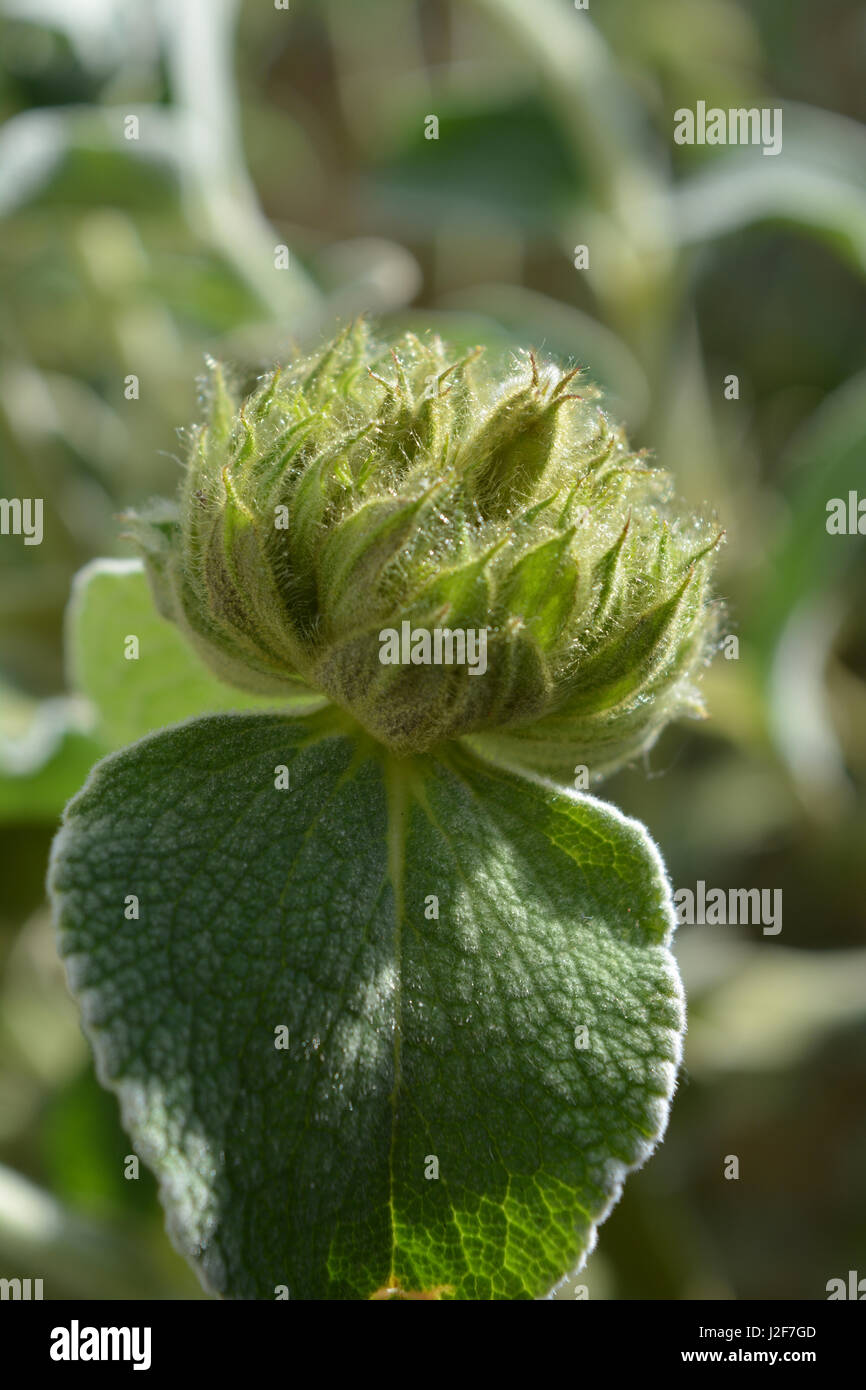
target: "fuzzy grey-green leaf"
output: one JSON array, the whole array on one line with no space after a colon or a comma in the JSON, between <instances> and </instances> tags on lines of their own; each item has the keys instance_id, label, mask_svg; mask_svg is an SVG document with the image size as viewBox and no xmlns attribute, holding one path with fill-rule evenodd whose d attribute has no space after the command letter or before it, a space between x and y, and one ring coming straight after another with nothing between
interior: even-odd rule
<instances>
[{"instance_id":1,"label":"fuzzy grey-green leaf","mask_svg":"<svg viewBox=\"0 0 866 1390\"><path fill-rule=\"evenodd\" d=\"M678 1065L683 1018L678 976L668 946L672 923L668 883L647 833L609 806L488 768L456 747L443 759L398 759L335 733L323 714L306 720L240 714L202 718L152 736L103 761L68 809L53 855L50 883L66 967L104 1083L116 1090L135 1145L157 1173L173 1237L215 1292L230 1297L340 1299L400 1297L537 1298L583 1260L627 1173L645 1159L664 1129ZM278 766L288 768L289 790L275 786ZM138 898L138 917L124 916L129 894Z\"/></svg>"}]
</instances>

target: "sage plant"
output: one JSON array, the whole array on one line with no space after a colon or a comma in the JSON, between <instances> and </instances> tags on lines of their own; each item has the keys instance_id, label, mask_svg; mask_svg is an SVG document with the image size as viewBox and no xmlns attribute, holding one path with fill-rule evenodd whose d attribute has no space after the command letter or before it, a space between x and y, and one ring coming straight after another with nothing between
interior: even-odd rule
<instances>
[{"instance_id":1,"label":"sage plant","mask_svg":"<svg viewBox=\"0 0 866 1390\"><path fill-rule=\"evenodd\" d=\"M707 579L718 530L676 508L668 476L631 448L581 375L527 353L505 364L410 335L383 345L362 320L317 353L268 372L251 386L211 363L202 425L191 432L181 496L128 518L159 609L236 699L152 733L101 761L66 811L49 872L62 952L102 1082L115 1091L136 1149L157 1175L172 1238L217 1296L262 1299L520 1299L542 1297L585 1260L627 1174L644 1162L664 1132L680 1060L684 1001L670 946L673 918L669 882L648 831L585 789L649 748L672 717L701 711L696 682L716 639Z\"/></svg>"}]
</instances>

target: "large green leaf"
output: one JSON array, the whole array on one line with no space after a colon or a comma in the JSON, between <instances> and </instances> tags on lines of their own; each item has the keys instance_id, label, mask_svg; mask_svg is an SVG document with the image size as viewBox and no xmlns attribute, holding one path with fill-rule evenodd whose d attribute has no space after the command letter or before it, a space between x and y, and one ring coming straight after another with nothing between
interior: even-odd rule
<instances>
[{"instance_id":1,"label":"large green leaf","mask_svg":"<svg viewBox=\"0 0 866 1390\"><path fill-rule=\"evenodd\" d=\"M454 748L446 761L384 760L324 722L247 714L203 718L154 735L100 763L69 808L53 854L51 884L63 955L104 1084L116 1090L135 1145L158 1175L173 1237L215 1293L267 1300L285 1285L291 1298L347 1299L397 1296L519 1299L542 1296L585 1256L627 1173L645 1160L664 1129L680 1053L682 1008L678 977L667 946L672 922L669 889L657 853L642 828L603 803L486 768ZM129 894L139 897L139 920L123 915ZM288 768L290 790L274 786L279 766Z\"/></svg>"},{"instance_id":2,"label":"large green leaf","mask_svg":"<svg viewBox=\"0 0 866 1390\"><path fill-rule=\"evenodd\" d=\"M230 710L267 709L286 702L246 693L222 682L206 668L175 626L157 613L141 561L101 559L88 564L76 577L67 613L67 644L70 685L92 701L98 716L96 735L109 748L119 748L154 730L195 715ZM320 706L323 698L312 694L291 703L294 711ZM138 656L127 657L127 638L138 638Z\"/></svg>"}]
</instances>

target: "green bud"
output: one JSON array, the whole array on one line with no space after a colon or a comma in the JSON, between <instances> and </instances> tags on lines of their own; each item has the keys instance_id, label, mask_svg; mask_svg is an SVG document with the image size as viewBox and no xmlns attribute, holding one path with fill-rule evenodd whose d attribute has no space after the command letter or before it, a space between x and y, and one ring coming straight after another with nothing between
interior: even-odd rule
<instances>
[{"instance_id":1,"label":"green bud","mask_svg":"<svg viewBox=\"0 0 866 1390\"><path fill-rule=\"evenodd\" d=\"M374 341L365 322L357 322L317 354L267 373L244 399L217 364L209 364L206 422L193 431L180 506L163 504L130 519L133 537L143 550L160 610L180 625L212 668L231 684L280 697L308 688L324 693L381 743L403 755L462 737L482 756L563 780L583 763L594 780L649 746L672 716L702 712L694 681L712 646L716 619L707 598L708 569L720 536L703 520L682 516L672 507L669 477L634 452L597 404L598 392L571 372L527 354L497 372L477 350L460 358L435 336L425 343L409 333L390 348Z\"/></svg>"}]
</instances>

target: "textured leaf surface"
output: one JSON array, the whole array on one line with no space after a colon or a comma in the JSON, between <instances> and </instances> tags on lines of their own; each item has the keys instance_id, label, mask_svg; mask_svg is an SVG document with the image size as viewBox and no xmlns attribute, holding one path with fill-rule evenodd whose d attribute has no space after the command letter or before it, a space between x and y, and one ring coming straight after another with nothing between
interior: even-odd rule
<instances>
[{"instance_id":1,"label":"textured leaf surface","mask_svg":"<svg viewBox=\"0 0 866 1390\"><path fill-rule=\"evenodd\" d=\"M98 712L98 735L107 746L116 749L154 730L195 715L233 710L270 709L289 702L285 699L264 698L222 683L207 669L175 626L157 613L142 562L102 559L90 563L77 575L67 614L67 645L72 686L90 699ZM138 658L130 659L125 655L128 637L138 638ZM294 709L310 708L322 703L318 696L293 705Z\"/></svg>"},{"instance_id":2,"label":"textured leaf surface","mask_svg":"<svg viewBox=\"0 0 866 1390\"><path fill-rule=\"evenodd\" d=\"M642 829L602 803L491 771L455 752L449 762L382 761L309 722L259 715L206 717L163 732L103 761L70 807L54 852L51 879L63 954L104 1083L116 1089L137 1147L159 1175L172 1234L215 1292L231 1297L272 1299L283 1284L292 1298L345 1299L414 1295L486 1299L539 1297L584 1257L627 1172L645 1159L664 1128L679 1055L682 1014L678 978L666 944L672 919L667 884L655 851ZM124 920L124 899L139 894L140 920ZM289 767L291 790L275 790L274 768ZM280 1026L288 1028L288 1047L274 1046Z\"/></svg>"}]
</instances>

